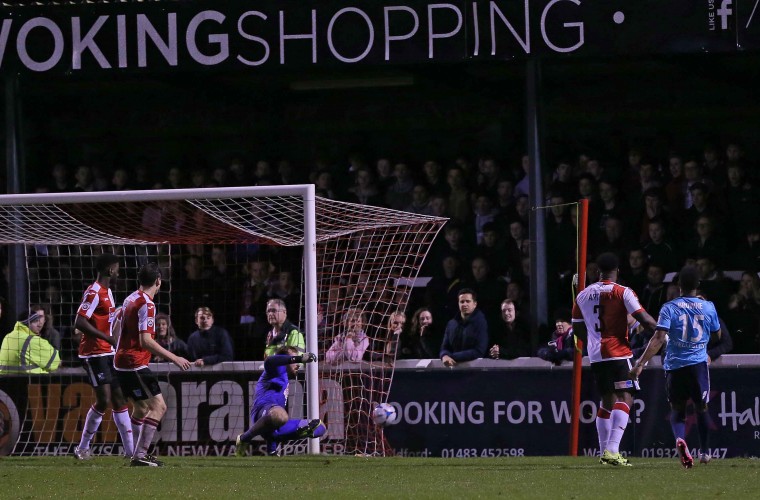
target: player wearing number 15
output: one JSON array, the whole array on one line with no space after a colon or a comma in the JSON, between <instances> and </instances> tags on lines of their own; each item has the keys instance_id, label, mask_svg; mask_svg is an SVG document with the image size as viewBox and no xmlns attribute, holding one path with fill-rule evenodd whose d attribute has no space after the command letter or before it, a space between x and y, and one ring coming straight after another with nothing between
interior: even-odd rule
<instances>
[{"instance_id":1,"label":"player wearing number 15","mask_svg":"<svg viewBox=\"0 0 760 500\"><path fill-rule=\"evenodd\" d=\"M573 308L572 317L574 333L587 344L591 366L602 401L596 420L601 455L600 463L618 466L629 466L628 461L619 453L619 445L627 425L634 392L638 390L638 384L628 376L631 369L630 359L632 355L628 333L627 314L631 315L647 328L654 330L656 323L640 304L637 295L629 288L615 283L618 276L618 258L613 253L602 253L596 261L601 274L600 281L592 284L579 293Z\"/></svg>"},{"instance_id":2,"label":"player wearing number 15","mask_svg":"<svg viewBox=\"0 0 760 500\"><path fill-rule=\"evenodd\" d=\"M659 351L667 336L664 364L666 375L667 393L671 408L670 422L683 468L691 468L694 463L685 440L686 402L691 398L695 405L700 444L700 462L705 463L709 461L708 441L709 419L707 412L710 387L709 380L707 347L711 335L721 336L720 323L713 303L697 296L697 288L699 284L699 273L696 268L687 266L683 268L679 274L679 284L681 296L664 304L660 312L655 333L644 353L631 372L632 377L638 377L646 363Z\"/></svg>"}]
</instances>

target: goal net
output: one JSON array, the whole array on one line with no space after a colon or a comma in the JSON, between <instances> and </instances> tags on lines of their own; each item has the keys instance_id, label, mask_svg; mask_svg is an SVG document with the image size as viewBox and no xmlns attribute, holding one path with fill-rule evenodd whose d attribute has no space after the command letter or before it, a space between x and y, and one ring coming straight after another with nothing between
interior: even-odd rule
<instances>
[{"instance_id":1,"label":"goal net","mask_svg":"<svg viewBox=\"0 0 760 500\"><path fill-rule=\"evenodd\" d=\"M95 397L77 360L77 336L72 324L84 290L95 280L94 261L103 252L120 256L120 276L110 286L118 305L136 288L136 272L146 261L159 263L165 282L155 300L159 312L167 314L178 339L185 340L194 329L194 310L202 305L213 309L215 324L229 331L234 347L234 362L180 372L168 363L153 363L169 408L155 439L159 452L166 455L227 455L234 452L234 437L245 429L269 331L265 309L267 300L277 297L286 303L289 320L306 333L307 349L319 353L319 363L291 382L288 407L291 418L321 418L329 429L319 449L315 441L290 443L280 448L286 454L312 452L381 455L392 453L381 429L372 424L371 409L388 399L395 357L394 335L386 326L392 313L404 310L422 262L445 219L313 197L313 186L272 187L0 196L0 244L22 244L27 266L28 303L41 305L49 316L42 334L61 350L62 367L48 375L7 375L0 378L0 454L38 455L70 454L80 438L84 418ZM91 446L94 454L118 454L122 448L109 409ZM354 349L339 348L346 337L357 339ZM263 453L263 443L252 452Z\"/></svg>"}]
</instances>

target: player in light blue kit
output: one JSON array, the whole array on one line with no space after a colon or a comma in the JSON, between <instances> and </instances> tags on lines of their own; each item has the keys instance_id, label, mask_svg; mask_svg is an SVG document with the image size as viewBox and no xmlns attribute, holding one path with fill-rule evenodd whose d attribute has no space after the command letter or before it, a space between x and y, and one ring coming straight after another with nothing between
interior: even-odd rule
<instances>
[{"instance_id":1,"label":"player in light blue kit","mask_svg":"<svg viewBox=\"0 0 760 500\"><path fill-rule=\"evenodd\" d=\"M286 346L278 350L276 354L268 357L264 363L264 371L258 380L253 406L250 413L251 427L236 438L236 456L241 457L246 455L250 443L255 436L263 436L267 441L267 453L271 455L277 454L277 443L291 440L309 438L318 438L325 434L326 428L320 419L290 419L286 410L289 379L295 377L301 363L315 362L317 358L313 353L299 353L294 347Z\"/></svg>"},{"instance_id":2,"label":"player in light blue kit","mask_svg":"<svg viewBox=\"0 0 760 500\"><path fill-rule=\"evenodd\" d=\"M660 312L655 334L649 343L644 353L631 371L631 377L637 378L646 364L660 349L663 343L667 342L664 361L664 368L666 372L667 395L671 406L671 425L676 441L676 446L683 468L693 467L693 460L685 440L685 422L687 401L691 398L695 406L700 443L699 454L700 463L707 463L711 459L708 447L709 418L707 411L710 387L708 365L707 345L711 335L721 336L720 323L713 303L696 295L699 284L699 273L695 267L685 266L679 274L679 283L681 296L664 304Z\"/></svg>"}]
</instances>

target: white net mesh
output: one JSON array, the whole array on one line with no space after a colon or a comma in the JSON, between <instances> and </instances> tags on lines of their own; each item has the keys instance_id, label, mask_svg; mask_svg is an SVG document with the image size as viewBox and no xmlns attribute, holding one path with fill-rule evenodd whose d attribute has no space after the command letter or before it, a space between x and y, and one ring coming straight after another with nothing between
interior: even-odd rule
<instances>
[{"instance_id":1,"label":"white net mesh","mask_svg":"<svg viewBox=\"0 0 760 500\"><path fill-rule=\"evenodd\" d=\"M93 258L104 251L122 256L122 275L113 288L116 303L121 303L134 286L137 267L147 261L159 261L169 282L156 301L159 310L170 314L179 338L186 338L193 328L192 312L196 306L211 304L218 322L225 326L233 336L236 363L215 372L203 371L181 376L166 368L156 367L170 408L159 433L159 449L168 454L229 454L229 441L246 426L250 400L258 373L261 357L268 327L264 310L267 298L282 298L287 302L290 320L304 330L304 203L300 196L280 196L162 200L158 195L156 200L88 203L0 205L0 242L26 244L30 303L41 303L52 310L55 328L60 331L64 368L56 375L19 377L30 383L22 426L14 454L69 453L78 439L88 406L95 399L78 366L71 325L83 291L94 279ZM322 451L355 454L389 454L382 430L373 425L370 414L375 404L386 401L392 378L396 344L387 325L392 313L404 310L411 291L407 285L415 279L430 246L445 220L318 198L315 203L316 227L318 331L306 333L317 336L320 362L320 416L329 428ZM117 453L118 436L108 414L94 440L102 453ZM292 385L288 411L296 418L306 415L303 379ZM335 346L346 338L357 336L350 355ZM299 453L307 448L297 445L284 447L285 453Z\"/></svg>"}]
</instances>

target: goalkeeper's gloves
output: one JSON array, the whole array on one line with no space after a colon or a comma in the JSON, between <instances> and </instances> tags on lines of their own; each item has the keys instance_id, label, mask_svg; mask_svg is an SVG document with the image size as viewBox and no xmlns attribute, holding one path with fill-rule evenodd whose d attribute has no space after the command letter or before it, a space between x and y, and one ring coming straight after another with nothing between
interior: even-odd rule
<instances>
[{"instance_id":1,"label":"goalkeeper's gloves","mask_svg":"<svg viewBox=\"0 0 760 500\"><path fill-rule=\"evenodd\" d=\"M317 357L314 353L306 352L300 356L300 362L303 363L317 362Z\"/></svg>"}]
</instances>

